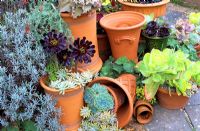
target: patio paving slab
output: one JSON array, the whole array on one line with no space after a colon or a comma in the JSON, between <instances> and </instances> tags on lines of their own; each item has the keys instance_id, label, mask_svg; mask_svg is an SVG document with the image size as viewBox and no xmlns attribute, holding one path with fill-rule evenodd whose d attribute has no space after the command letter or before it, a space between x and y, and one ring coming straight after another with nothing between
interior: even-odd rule
<instances>
[{"instance_id":1,"label":"patio paving slab","mask_svg":"<svg viewBox=\"0 0 200 131\"><path fill-rule=\"evenodd\" d=\"M191 131L191 129L188 123L185 118L184 112L181 110L170 110L163 108L158 105L157 105L155 106L154 107L154 117L152 122L146 125L145 126L146 130L149 131Z\"/></svg>"},{"instance_id":2,"label":"patio paving slab","mask_svg":"<svg viewBox=\"0 0 200 131\"><path fill-rule=\"evenodd\" d=\"M194 127L195 131L200 131L200 105L196 105L194 106L189 106L185 107L185 109L187 113L191 119L192 123Z\"/></svg>"},{"instance_id":3,"label":"patio paving slab","mask_svg":"<svg viewBox=\"0 0 200 131\"><path fill-rule=\"evenodd\" d=\"M200 105L200 90L199 88L198 93L194 94L190 99L188 105L189 106Z\"/></svg>"}]
</instances>

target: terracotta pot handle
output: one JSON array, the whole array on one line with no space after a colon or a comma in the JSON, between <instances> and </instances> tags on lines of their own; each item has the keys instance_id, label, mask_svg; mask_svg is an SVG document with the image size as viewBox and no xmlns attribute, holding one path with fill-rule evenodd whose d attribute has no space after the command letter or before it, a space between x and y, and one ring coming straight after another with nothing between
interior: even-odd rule
<instances>
[{"instance_id":1,"label":"terracotta pot handle","mask_svg":"<svg viewBox=\"0 0 200 131\"><path fill-rule=\"evenodd\" d=\"M133 44L136 39L137 38L135 38L128 36L124 36L120 38L116 38L115 41L118 46L121 42L122 44L122 41L129 41L129 44Z\"/></svg>"}]
</instances>

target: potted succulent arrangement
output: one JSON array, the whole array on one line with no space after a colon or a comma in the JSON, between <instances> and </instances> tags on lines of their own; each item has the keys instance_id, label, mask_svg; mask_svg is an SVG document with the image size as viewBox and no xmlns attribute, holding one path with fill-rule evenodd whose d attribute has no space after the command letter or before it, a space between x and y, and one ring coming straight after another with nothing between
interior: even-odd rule
<instances>
[{"instance_id":1,"label":"potted succulent arrangement","mask_svg":"<svg viewBox=\"0 0 200 131\"><path fill-rule=\"evenodd\" d=\"M145 22L145 17L143 14L135 12L129 11L117 11L119 12L111 13L109 14L104 16L100 21L100 25L104 28L108 36L112 52L113 57L116 59L120 57L125 56L129 59L134 60L136 63L138 60L137 53L139 40L141 31L141 28Z\"/></svg>"},{"instance_id":2,"label":"potted succulent arrangement","mask_svg":"<svg viewBox=\"0 0 200 131\"><path fill-rule=\"evenodd\" d=\"M100 69L102 65L102 61L99 56L97 40L96 27L96 9L100 8L101 4L102 3L98 0L85 1L69 0L58 0L59 5L59 9L61 13L61 16L63 19L68 25L75 39L85 37L90 41L91 41L94 46L96 51L93 58L92 57L92 62L86 64L82 63L83 64L79 63L78 66L78 67L83 69L84 70L91 70L94 74L98 72Z\"/></svg>"},{"instance_id":3,"label":"potted succulent arrangement","mask_svg":"<svg viewBox=\"0 0 200 131\"><path fill-rule=\"evenodd\" d=\"M155 18L162 16L164 16L166 13L166 6L168 2L169 4L170 0L118 0L122 5L122 10L127 11L134 11L142 13L148 15L152 13L154 13Z\"/></svg>"},{"instance_id":4,"label":"potted succulent arrangement","mask_svg":"<svg viewBox=\"0 0 200 131\"><path fill-rule=\"evenodd\" d=\"M48 75L44 76L40 78L40 84L44 89L46 93L52 95L57 101L57 107L61 107L62 113L61 118L61 122L67 130L77 130L80 125L81 121L80 110L83 105L83 100L84 86L94 78L92 72L79 69L77 63L80 62L88 63L91 62L91 57L94 56L95 50L94 45L84 37L81 39L79 38L75 40L73 44L66 43L67 39L64 34L56 31L57 30L52 30L52 31L44 35L44 38L40 41L44 48L49 54L50 52L50 57L49 62L46 68Z\"/></svg>"},{"instance_id":5,"label":"potted succulent arrangement","mask_svg":"<svg viewBox=\"0 0 200 131\"><path fill-rule=\"evenodd\" d=\"M145 86L144 90L146 99L150 100L157 94L158 103L162 106L169 109L176 109L183 108L186 104L188 101L188 97L193 93L192 90L195 85L195 84L199 85L200 79L200 61L196 62L190 61L182 51L175 51L171 49L166 49L162 51L156 50L158 49L154 49L149 53L145 54L144 58L143 59L137 66L138 69L146 79L144 80Z\"/></svg>"},{"instance_id":6,"label":"potted succulent arrangement","mask_svg":"<svg viewBox=\"0 0 200 131\"><path fill-rule=\"evenodd\" d=\"M148 22L145 29L142 31L142 35L143 35L145 39L149 49L151 51L153 48L162 50L166 48L167 47L168 39L170 35L170 30L169 26L165 23L161 22L160 23L158 18L157 20Z\"/></svg>"}]
</instances>

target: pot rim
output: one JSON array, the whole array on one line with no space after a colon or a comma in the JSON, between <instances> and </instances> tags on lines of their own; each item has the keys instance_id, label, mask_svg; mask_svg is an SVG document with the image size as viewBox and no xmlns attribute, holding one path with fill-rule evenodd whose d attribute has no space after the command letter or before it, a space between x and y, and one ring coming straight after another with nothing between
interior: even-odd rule
<instances>
[{"instance_id":1,"label":"pot rim","mask_svg":"<svg viewBox=\"0 0 200 131\"><path fill-rule=\"evenodd\" d=\"M45 83L48 78L48 75L44 75L40 77L39 82L42 87L43 88L47 91L55 93L60 93L60 91L54 88L52 88L46 85L46 83ZM75 87L70 89L65 89L65 93L70 92L71 92L77 89L81 88L83 88L79 85Z\"/></svg>"},{"instance_id":2,"label":"pot rim","mask_svg":"<svg viewBox=\"0 0 200 131\"><path fill-rule=\"evenodd\" d=\"M160 6L166 4L170 2L170 0L163 0L160 2L148 4L142 4L138 3L140 4L136 3L125 2L122 0L118 0L119 3L129 6L138 7L146 8Z\"/></svg>"},{"instance_id":3,"label":"pot rim","mask_svg":"<svg viewBox=\"0 0 200 131\"><path fill-rule=\"evenodd\" d=\"M131 11L120 11L116 12L108 14L101 18L100 23L101 26L106 29L118 31L129 30L141 27L143 26L146 20L145 21L145 17L142 13ZM126 27L117 28L108 26L105 24L104 24L103 20L108 19L112 19L108 17L115 16L116 18L118 14L122 14L124 15L128 14L137 15L143 18L141 20L139 23L132 26Z\"/></svg>"}]
</instances>

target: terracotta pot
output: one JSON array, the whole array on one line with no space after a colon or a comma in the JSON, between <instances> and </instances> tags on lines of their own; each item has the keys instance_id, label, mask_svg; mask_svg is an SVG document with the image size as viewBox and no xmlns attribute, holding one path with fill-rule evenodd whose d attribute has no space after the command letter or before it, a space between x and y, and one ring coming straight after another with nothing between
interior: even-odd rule
<instances>
[{"instance_id":1,"label":"terracotta pot","mask_svg":"<svg viewBox=\"0 0 200 131\"><path fill-rule=\"evenodd\" d=\"M148 101L138 100L135 105L134 108L134 115L139 123L144 124L146 124L152 121L153 117L153 113L154 111L152 105L147 102Z\"/></svg>"},{"instance_id":2,"label":"terracotta pot","mask_svg":"<svg viewBox=\"0 0 200 131\"><path fill-rule=\"evenodd\" d=\"M110 45L108 38L106 34L98 34L97 37L98 42L98 46L100 58L101 58L104 63L109 57L110 56L112 55Z\"/></svg>"},{"instance_id":3,"label":"terracotta pot","mask_svg":"<svg viewBox=\"0 0 200 131\"><path fill-rule=\"evenodd\" d=\"M113 13L104 16L100 21L100 24L105 30L106 31L109 38L111 48L113 57L116 59L120 57L125 56L129 59L134 60L136 63L138 60L137 53L139 40L140 36L141 30L142 25L145 23L145 19L144 15L141 14L136 12L128 11L121 11Z\"/></svg>"},{"instance_id":4,"label":"terracotta pot","mask_svg":"<svg viewBox=\"0 0 200 131\"><path fill-rule=\"evenodd\" d=\"M115 88L111 86L108 86L104 85L112 96L114 100L114 112L116 113L121 105L123 105L125 101L125 94L123 92L122 93L120 89Z\"/></svg>"},{"instance_id":5,"label":"terracotta pot","mask_svg":"<svg viewBox=\"0 0 200 131\"><path fill-rule=\"evenodd\" d=\"M128 124L132 117L133 111L133 104L135 100L136 88L136 80L135 76L134 76L130 74L124 74L119 77L120 78L115 79L107 77L99 77L95 79L91 82L88 85L90 88L93 84L98 83L111 87L110 86L118 90L120 90L121 94L125 94L125 101L118 109L116 113L118 121L118 125L121 129L122 128Z\"/></svg>"},{"instance_id":6,"label":"terracotta pot","mask_svg":"<svg viewBox=\"0 0 200 131\"><path fill-rule=\"evenodd\" d=\"M163 88L159 88L157 94L157 98L159 105L165 108L170 109L180 109L184 107L185 107L185 106L188 102L189 98L185 96L178 96L177 93L173 92L171 92L171 96L170 97L169 92L168 90Z\"/></svg>"},{"instance_id":7,"label":"terracotta pot","mask_svg":"<svg viewBox=\"0 0 200 131\"><path fill-rule=\"evenodd\" d=\"M200 58L200 44L196 44L195 48L197 52L198 57Z\"/></svg>"},{"instance_id":8,"label":"terracotta pot","mask_svg":"<svg viewBox=\"0 0 200 131\"><path fill-rule=\"evenodd\" d=\"M126 2L123 1L125 0L118 0L120 4L121 2L122 6L122 10L125 11L131 11L140 12L140 13L148 15L154 13L154 17L156 18L162 16L164 16L166 13L166 6L168 2L169 4L170 0L163 0L160 2L155 3L151 4L141 4Z\"/></svg>"},{"instance_id":9,"label":"terracotta pot","mask_svg":"<svg viewBox=\"0 0 200 131\"><path fill-rule=\"evenodd\" d=\"M65 127L66 131L78 130L79 127L82 119L80 115L80 110L83 106L84 102L83 103L84 88L79 87L81 86L74 87L76 88L66 90L64 95L60 94L58 90L52 88L47 86L46 82L48 78L48 76L42 76L39 81L41 86L44 88L45 92L46 93L50 95L55 99L57 99L57 102L56 107L60 108L61 106L61 110L62 112L60 121L63 126Z\"/></svg>"},{"instance_id":10,"label":"terracotta pot","mask_svg":"<svg viewBox=\"0 0 200 131\"><path fill-rule=\"evenodd\" d=\"M92 44L95 45L95 49L96 51L94 55L94 57L92 57L92 62L88 64L78 64L78 68L82 68L81 69L93 71L95 73L96 73L101 69L102 65L102 61L99 56L98 46L97 42L96 25L96 11L93 11L87 14L82 15L79 17L75 19L71 17L72 16L68 13L61 13L61 16L63 19L68 25L75 39L79 37L81 38L85 36L87 40L92 41Z\"/></svg>"}]
</instances>

